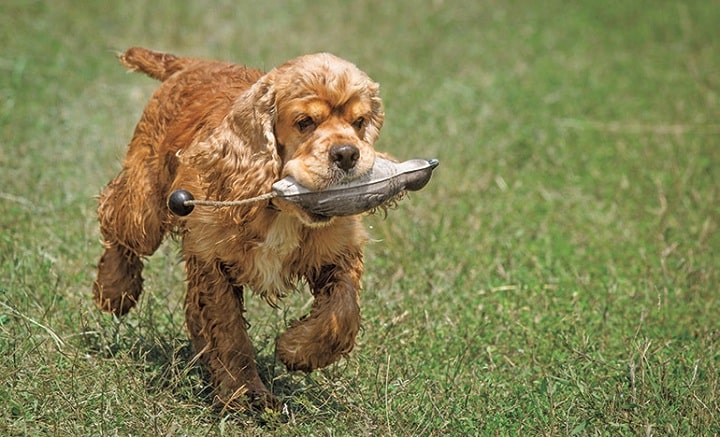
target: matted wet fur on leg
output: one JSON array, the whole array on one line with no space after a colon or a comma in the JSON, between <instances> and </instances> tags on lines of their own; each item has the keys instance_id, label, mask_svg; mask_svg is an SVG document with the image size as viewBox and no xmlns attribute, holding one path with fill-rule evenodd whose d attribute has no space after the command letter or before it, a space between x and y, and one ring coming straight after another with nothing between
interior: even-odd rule
<instances>
[{"instance_id":1,"label":"matted wet fur on leg","mask_svg":"<svg viewBox=\"0 0 720 437\"><path fill-rule=\"evenodd\" d=\"M243 307L243 290L251 290L274 305L300 281L307 281L315 298L309 315L293 323L277 342L277 354L290 370L310 371L329 365L353 350L360 323L359 291L363 267L362 249L368 237L359 216L327 217L311 214L278 199L229 208L198 207L187 217L172 216L165 204L173 189L187 189L198 198L213 200L238 200L269 192L273 183L288 175L314 191L362 176L370 170L376 156L374 148L384 117L377 85L355 65L324 52L296 58L268 72L224 62L179 57L135 47L118 56L129 70L139 71L161 81L145 109L132 137L121 172L100 193L98 213L104 248L93 289L97 307L122 316L136 304L142 291L143 258L153 254L169 231L179 235L187 275L186 320L192 344L209 369L219 405L243 405L250 401L265 407L276 404L258 374Z\"/></svg>"}]
</instances>

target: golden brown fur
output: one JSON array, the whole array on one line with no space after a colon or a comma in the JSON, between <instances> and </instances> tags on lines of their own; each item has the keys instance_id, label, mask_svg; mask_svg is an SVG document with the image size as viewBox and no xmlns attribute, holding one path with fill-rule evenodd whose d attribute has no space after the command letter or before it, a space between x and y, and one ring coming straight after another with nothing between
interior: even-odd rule
<instances>
[{"instance_id":1,"label":"golden brown fur","mask_svg":"<svg viewBox=\"0 0 720 437\"><path fill-rule=\"evenodd\" d=\"M273 398L259 378L243 312L243 287L247 286L273 304L300 280L307 281L315 298L309 315L291 325L277 342L277 356L292 370L310 371L330 364L352 350L360 323L359 294L363 265L362 249L367 238L359 216L329 218L312 215L278 199L231 208L198 207L187 217L174 217L166 206L167 196L180 187L203 199L238 200L269 192L274 181L290 175L309 188L319 190L333 183L358 177L370 170L376 154L373 148L384 118L377 85L353 65L329 54L308 55L290 61L267 73L224 62L177 57L133 47L119 57L128 69L142 72L163 82L149 101L133 135L122 170L100 194L98 213L105 250L100 260L94 288L94 299L100 309L122 316L134 306L142 290L143 257L153 254L169 230L180 235L187 274L186 322L193 345L209 367L218 403L236 406L244 394L261 405L272 404Z\"/></svg>"}]
</instances>

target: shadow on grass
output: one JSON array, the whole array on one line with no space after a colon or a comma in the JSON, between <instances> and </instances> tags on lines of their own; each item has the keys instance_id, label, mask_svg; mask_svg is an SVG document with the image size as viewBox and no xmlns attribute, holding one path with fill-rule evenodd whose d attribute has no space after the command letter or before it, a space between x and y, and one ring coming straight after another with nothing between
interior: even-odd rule
<instances>
[{"instance_id":1,"label":"shadow on grass","mask_svg":"<svg viewBox=\"0 0 720 437\"><path fill-rule=\"evenodd\" d=\"M140 374L139 378L144 384L144 391L152 397L169 398L174 402L202 409L214 420L236 422L245 424L249 421L256 425L270 428L293 420L298 416L312 416L321 411L334 415L346 411L346 407L333 398L332 390L317 380L316 374L305 374L301 372L288 372L283 365L275 356L273 342L268 340L259 345L256 361L261 379L280 402L281 408L280 412L258 411L251 408L240 411L223 410L213 404L213 391L208 373L202 362L196 355L182 327L162 331L146 318L117 318L100 315L94 320L96 329L90 329L85 322L80 348L87 353L108 361L115 360L114 371Z\"/></svg>"}]
</instances>

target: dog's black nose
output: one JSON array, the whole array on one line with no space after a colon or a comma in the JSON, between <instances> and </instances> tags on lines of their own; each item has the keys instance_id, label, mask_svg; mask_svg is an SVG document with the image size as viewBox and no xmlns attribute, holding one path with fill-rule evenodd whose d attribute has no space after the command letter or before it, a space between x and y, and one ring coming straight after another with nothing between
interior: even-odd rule
<instances>
[{"instance_id":1,"label":"dog's black nose","mask_svg":"<svg viewBox=\"0 0 720 437\"><path fill-rule=\"evenodd\" d=\"M348 144L344 144L340 145L336 145L330 148L330 161L336 163L340 169L347 171L353 168L357 162L360 156L360 151L356 146Z\"/></svg>"}]
</instances>

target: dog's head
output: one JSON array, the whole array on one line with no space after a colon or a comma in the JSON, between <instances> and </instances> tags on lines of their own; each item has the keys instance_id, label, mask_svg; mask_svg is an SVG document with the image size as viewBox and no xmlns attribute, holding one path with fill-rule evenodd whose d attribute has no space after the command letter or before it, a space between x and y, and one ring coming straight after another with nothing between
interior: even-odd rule
<instances>
[{"instance_id":1,"label":"dog's head","mask_svg":"<svg viewBox=\"0 0 720 437\"><path fill-rule=\"evenodd\" d=\"M368 172L372 167L375 157L373 146L383 122L384 116L377 85L353 64L329 54L317 54L300 57L285 64L274 71L275 102L277 111L275 129L278 151L283 163L282 176L291 176L304 186L312 190L321 190L334 183L351 180Z\"/></svg>"},{"instance_id":2,"label":"dog's head","mask_svg":"<svg viewBox=\"0 0 720 437\"><path fill-rule=\"evenodd\" d=\"M248 92L251 102L244 102L245 107L250 103L254 109L251 123L247 118L248 114L242 111L235 116L236 128L247 131L251 124L256 128L253 136L278 162L278 179L289 175L309 190L322 190L335 183L351 181L369 172L375 160L374 145L384 121L383 105L378 92L379 86L353 64L330 54L320 53L296 58L274 69L261 78ZM329 219L321 217L313 217L301 211L295 211L306 224L318 224ZM280 205L289 210L295 209L281 201Z\"/></svg>"}]
</instances>

